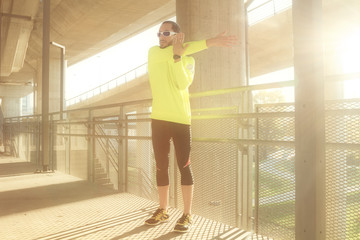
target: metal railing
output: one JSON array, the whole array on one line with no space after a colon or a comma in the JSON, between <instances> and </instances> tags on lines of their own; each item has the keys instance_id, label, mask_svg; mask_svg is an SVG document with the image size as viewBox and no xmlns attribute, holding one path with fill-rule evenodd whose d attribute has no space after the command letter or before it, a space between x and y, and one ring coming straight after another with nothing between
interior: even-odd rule
<instances>
[{"instance_id":1,"label":"metal railing","mask_svg":"<svg viewBox=\"0 0 360 240\"><path fill-rule=\"evenodd\" d=\"M191 103L193 107L192 128L193 139L192 148L192 165L195 178L195 196L193 204L193 213L277 239L295 239L295 149L294 144L295 108L293 103L254 104L256 98L255 91L293 86L294 81L282 82L217 90L191 94ZM94 182L94 166L97 158L110 158L107 172L116 189L157 201L157 195L155 181L156 170L151 141L150 113L151 99L138 101L64 111L67 119L61 120L59 113L51 113L51 163L53 168ZM326 185L327 191L326 202L327 239L356 239L359 233L360 189L360 99L327 101L325 110L326 122ZM16 143L20 155L27 151L33 162L39 150L39 116L5 119L5 137ZM182 205L179 177L174 159L174 149L171 149L170 173L171 177L170 204L181 209ZM222 106L210 106L214 103L222 102ZM24 139L34 139L25 144ZM223 98L231 94L231 98ZM7 149L15 148L9 145Z\"/></svg>"},{"instance_id":2,"label":"metal railing","mask_svg":"<svg viewBox=\"0 0 360 240\"><path fill-rule=\"evenodd\" d=\"M109 164L111 164L115 171L118 172L118 164L116 160L118 156L117 155L118 151L117 147L111 140L107 139L103 139L107 137L107 136L104 130L104 127L100 126L96 126L95 131L100 146L105 153L107 161L106 160L107 171L109 171L108 168L109 168Z\"/></svg>"}]
</instances>

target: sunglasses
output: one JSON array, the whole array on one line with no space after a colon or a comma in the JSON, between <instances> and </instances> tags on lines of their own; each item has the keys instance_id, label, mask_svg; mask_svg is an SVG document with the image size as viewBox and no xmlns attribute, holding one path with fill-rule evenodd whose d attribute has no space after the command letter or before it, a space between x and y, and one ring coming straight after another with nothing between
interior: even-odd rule
<instances>
[{"instance_id":1,"label":"sunglasses","mask_svg":"<svg viewBox=\"0 0 360 240\"><path fill-rule=\"evenodd\" d=\"M175 32L165 31L163 32L158 32L157 35L159 37L162 35L166 37L176 35L176 33Z\"/></svg>"}]
</instances>

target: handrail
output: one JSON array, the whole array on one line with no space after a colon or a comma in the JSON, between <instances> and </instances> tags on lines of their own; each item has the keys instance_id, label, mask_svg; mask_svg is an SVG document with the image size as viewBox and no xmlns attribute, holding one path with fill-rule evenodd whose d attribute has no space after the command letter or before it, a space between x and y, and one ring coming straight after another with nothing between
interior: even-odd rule
<instances>
[{"instance_id":1,"label":"handrail","mask_svg":"<svg viewBox=\"0 0 360 240\"><path fill-rule=\"evenodd\" d=\"M235 92L241 92L259 90L267 89L278 88L293 86L294 84L294 80L289 80L291 81L284 81L264 84L260 84L244 86L238 87L221 89L206 91L198 92L194 93L190 93L190 99L194 98L208 96L222 95ZM63 113L68 113L77 111L81 110L85 111L88 110L92 110L106 108L111 108L120 106L131 105L142 103L147 103L145 102L151 103L151 99L142 99L144 100L139 100L119 103L109 104L82 108L70 109L63 111ZM53 112L55 113L50 113L53 114L60 114L60 112Z\"/></svg>"},{"instance_id":2,"label":"handrail","mask_svg":"<svg viewBox=\"0 0 360 240\"><path fill-rule=\"evenodd\" d=\"M103 141L105 140L101 138L100 138L99 142L101 147L107 153L110 158L110 162L114 168L117 173L118 171L118 167L113 155L117 156L117 151L113 145L113 144L110 140L109 145L111 151L106 151L106 145ZM104 135L105 133L101 126L98 125L97 128L98 131L100 131L100 133Z\"/></svg>"},{"instance_id":3,"label":"handrail","mask_svg":"<svg viewBox=\"0 0 360 240\"><path fill-rule=\"evenodd\" d=\"M221 89L190 93L190 98L195 98L199 97L221 95L236 92L242 92L258 90L270 89L286 87L295 86L295 80L290 80L288 81L284 81L262 84L251 85L238 87ZM80 111L89 111L98 109L118 107L129 105L143 104L148 103L151 105L151 99L143 99L141 100L137 100L125 102L94 106L72 109L68 109L63 111L64 114ZM354 78L360 78L360 72L355 72L357 73L352 73L333 75L324 76L325 82L334 82L339 81L350 80ZM9 117L5 118L4 124L11 123L11 119L12 120L20 121L21 119L32 118L41 118L41 115L35 114L36 115ZM53 112L49 115L59 115L61 112ZM352 100L345 100L343 101L350 101Z\"/></svg>"},{"instance_id":4,"label":"handrail","mask_svg":"<svg viewBox=\"0 0 360 240\"><path fill-rule=\"evenodd\" d=\"M107 91L118 86L126 83L130 81L146 74L147 72L147 63L145 63L141 65L117 77L110 80L109 81L98 86L79 95L66 100L66 105L68 106L82 101L90 98ZM145 67L145 71L140 71L140 75L138 75L140 69L144 69ZM135 74L131 77L127 77L131 74ZM122 79L122 77L124 81L118 82ZM113 85L115 86L110 86Z\"/></svg>"},{"instance_id":5,"label":"handrail","mask_svg":"<svg viewBox=\"0 0 360 240\"><path fill-rule=\"evenodd\" d=\"M106 151L106 143L104 143L104 139L100 138L99 142L98 140L99 144L103 150L109 157L109 161L115 170L117 173L118 171L118 169L117 164L112 155L112 152L108 151Z\"/></svg>"},{"instance_id":6,"label":"handrail","mask_svg":"<svg viewBox=\"0 0 360 240\"><path fill-rule=\"evenodd\" d=\"M252 91L257 90L262 90L274 88L278 88L294 86L294 80L290 80L290 81L277 82L271 83L266 84L252 85L237 87L221 89L205 91L196 93L190 93L190 98L194 98L201 97L210 96L221 95L236 92Z\"/></svg>"},{"instance_id":7,"label":"handrail","mask_svg":"<svg viewBox=\"0 0 360 240\"><path fill-rule=\"evenodd\" d=\"M101 134L96 134L97 136L106 135L105 131L102 129L104 128L98 125L97 126L96 125L97 129ZM117 150L112 142L110 142L109 145L110 149L114 152L116 153L116 154L113 154L117 156L117 155Z\"/></svg>"}]
</instances>

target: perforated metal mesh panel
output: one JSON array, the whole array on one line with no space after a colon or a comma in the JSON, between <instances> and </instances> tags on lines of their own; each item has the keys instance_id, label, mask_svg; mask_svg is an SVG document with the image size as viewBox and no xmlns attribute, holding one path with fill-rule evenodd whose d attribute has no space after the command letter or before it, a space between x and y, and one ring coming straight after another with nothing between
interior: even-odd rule
<instances>
[{"instance_id":1,"label":"perforated metal mesh panel","mask_svg":"<svg viewBox=\"0 0 360 240\"><path fill-rule=\"evenodd\" d=\"M212 219L232 225L236 225L236 209L237 191L236 187L238 156L238 149L236 144L224 142L212 142L207 139L233 139L237 138L238 132L238 124L237 120L232 118L220 119L197 119L196 116L212 116L220 114L223 115L227 113L233 113L238 109L232 108L226 109L211 109L193 113L192 128L192 139L191 162L194 178L194 190L193 209L194 213ZM180 184L180 174L177 175L177 200L178 206L181 210L183 206Z\"/></svg>"},{"instance_id":2,"label":"perforated metal mesh panel","mask_svg":"<svg viewBox=\"0 0 360 240\"><path fill-rule=\"evenodd\" d=\"M331 102L326 105L327 110L326 125L326 141L331 144L326 146L326 239L334 240L339 239L360 239L360 149L352 144L360 144L360 116L356 113L360 108L360 101L343 101L341 102Z\"/></svg>"},{"instance_id":3,"label":"perforated metal mesh panel","mask_svg":"<svg viewBox=\"0 0 360 240\"><path fill-rule=\"evenodd\" d=\"M40 136L39 129L39 125L38 121L34 119L33 121L32 119L29 128L29 135L30 139L29 143L30 161L34 163L38 164L40 160L38 157L39 152L37 151L39 147L39 142L38 140Z\"/></svg>"},{"instance_id":4,"label":"perforated metal mesh panel","mask_svg":"<svg viewBox=\"0 0 360 240\"><path fill-rule=\"evenodd\" d=\"M294 117L277 117L275 113L281 113L294 112L294 106L287 104L276 104L272 105L262 105L257 107L257 112L262 113L274 113L273 117L263 118L258 118L258 126L257 131L258 139L263 140L268 140L287 141L295 139L295 122Z\"/></svg>"},{"instance_id":5,"label":"perforated metal mesh panel","mask_svg":"<svg viewBox=\"0 0 360 240\"><path fill-rule=\"evenodd\" d=\"M69 150L70 148L69 165L69 173L74 176L84 179L88 179L88 144L86 136L70 136L70 145ZM85 124L74 124L70 126L70 134L87 134L88 129Z\"/></svg>"},{"instance_id":6,"label":"perforated metal mesh panel","mask_svg":"<svg viewBox=\"0 0 360 240\"><path fill-rule=\"evenodd\" d=\"M294 158L295 152L293 148L274 146L259 146L259 166L258 179L259 183L258 194L258 213L257 232L260 234L273 237L275 239L295 239L295 225L295 160Z\"/></svg>"},{"instance_id":7,"label":"perforated metal mesh panel","mask_svg":"<svg viewBox=\"0 0 360 240\"><path fill-rule=\"evenodd\" d=\"M236 180L238 156L237 146L233 144L222 143L193 142L191 155L192 163L192 167L194 175L195 186L193 203L194 213L212 219L235 226L236 226L236 198ZM182 206L181 195L179 189L179 205Z\"/></svg>"},{"instance_id":8,"label":"perforated metal mesh panel","mask_svg":"<svg viewBox=\"0 0 360 240\"><path fill-rule=\"evenodd\" d=\"M152 200L157 200L156 174L156 170L155 161L152 155L152 148L151 141L147 140L129 140L128 147L129 151L128 154L128 163L127 168L128 170L127 189L129 193L132 193L138 196L145 197Z\"/></svg>"},{"instance_id":9,"label":"perforated metal mesh panel","mask_svg":"<svg viewBox=\"0 0 360 240\"><path fill-rule=\"evenodd\" d=\"M54 166L55 170L61 171L61 172L65 173L69 172L67 170L68 164L66 161L66 154L67 154L66 150L66 146L69 140L69 137L62 134L68 134L68 129L67 125L63 124L56 124L53 129L54 133L53 140L53 150Z\"/></svg>"},{"instance_id":10,"label":"perforated metal mesh panel","mask_svg":"<svg viewBox=\"0 0 360 240\"><path fill-rule=\"evenodd\" d=\"M127 144L128 148L127 161L127 189L130 193L153 200L157 201L156 170L155 161L153 153L151 138L151 120L149 119L150 115L146 109L144 109L145 112L138 111L137 114L132 114L127 116L128 122L128 135L129 139ZM144 139L137 139L132 137L139 137Z\"/></svg>"},{"instance_id":11,"label":"perforated metal mesh panel","mask_svg":"<svg viewBox=\"0 0 360 240\"><path fill-rule=\"evenodd\" d=\"M257 176L257 184L258 188L255 188L257 199L257 208L255 208L257 219L256 226L256 232L263 235L270 236L275 239L295 239L295 151L294 147L288 147L274 144L270 146L266 145L258 145L257 150L258 163ZM294 106L289 104L273 104L271 105L260 105L256 108L258 113L275 113L273 116L265 118L258 118L257 133L258 139L263 140L276 141L286 141L295 140L294 117L277 117L276 113L289 112L294 112Z\"/></svg>"}]
</instances>

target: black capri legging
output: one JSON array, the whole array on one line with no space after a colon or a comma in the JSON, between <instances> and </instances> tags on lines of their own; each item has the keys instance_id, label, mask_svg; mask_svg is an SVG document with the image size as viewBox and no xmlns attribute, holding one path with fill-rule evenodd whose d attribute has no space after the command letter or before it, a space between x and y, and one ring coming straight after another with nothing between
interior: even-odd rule
<instances>
[{"instance_id":1,"label":"black capri legging","mask_svg":"<svg viewBox=\"0 0 360 240\"><path fill-rule=\"evenodd\" d=\"M173 141L178 167L181 174L181 185L193 185L193 177L190 162L191 136L191 129L190 125L152 119L152 140L156 163L157 171L156 175L157 181L157 186L164 186L169 185L169 164L170 142L171 138Z\"/></svg>"}]
</instances>

